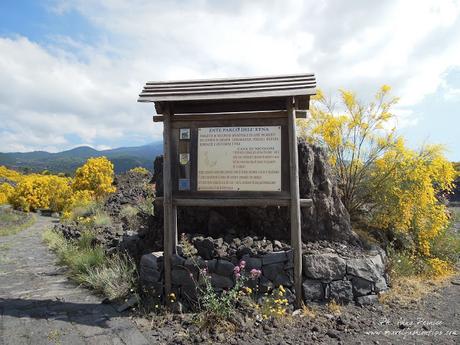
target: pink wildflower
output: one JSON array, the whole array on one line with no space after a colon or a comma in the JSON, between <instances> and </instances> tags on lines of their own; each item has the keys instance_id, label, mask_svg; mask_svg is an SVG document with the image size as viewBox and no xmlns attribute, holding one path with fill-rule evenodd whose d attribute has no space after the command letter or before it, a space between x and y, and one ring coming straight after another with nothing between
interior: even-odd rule
<instances>
[{"instance_id":1,"label":"pink wildflower","mask_svg":"<svg viewBox=\"0 0 460 345\"><path fill-rule=\"evenodd\" d=\"M239 266L235 266L233 270L234 274L236 274L240 273L240 267Z\"/></svg>"},{"instance_id":2,"label":"pink wildflower","mask_svg":"<svg viewBox=\"0 0 460 345\"><path fill-rule=\"evenodd\" d=\"M236 273L235 276L238 280L241 276L241 274L240 273Z\"/></svg>"},{"instance_id":3,"label":"pink wildflower","mask_svg":"<svg viewBox=\"0 0 460 345\"><path fill-rule=\"evenodd\" d=\"M256 279L260 277L261 275L261 271L257 269L256 270L255 268L250 271L250 275L252 279Z\"/></svg>"}]
</instances>

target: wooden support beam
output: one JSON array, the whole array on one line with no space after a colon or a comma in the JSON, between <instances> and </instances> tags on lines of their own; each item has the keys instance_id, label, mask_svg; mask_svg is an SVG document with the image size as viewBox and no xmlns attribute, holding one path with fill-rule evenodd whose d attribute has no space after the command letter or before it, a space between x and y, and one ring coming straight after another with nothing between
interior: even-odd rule
<instances>
[{"instance_id":1,"label":"wooden support beam","mask_svg":"<svg viewBox=\"0 0 460 345\"><path fill-rule=\"evenodd\" d=\"M287 111L280 111L246 112L230 113L210 113L197 115L193 114L183 115L176 115L172 116L171 121L205 121L236 120L259 119L282 118L287 118ZM165 117L166 116L160 115L153 115L153 122L163 122ZM296 118L306 118L307 114L307 111L296 111Z\"/></svg>"},{"instance_id":2,"label":"wooden support beam","mask_svg":"<svg viewBox=\"0 0 460 345\"><path fill-rule=\"evenodd\" d=\"M186 198L173 198L173 205L177 207L261 207L278 206L287 207L291 205L291 200L287 199L274 199L272 198L268 199L256 198L250 199L246 198L242 199L208 199ZM313 204L312 199L299 199L300 207L311 207ZM164 197L158 197L155 199L155 203L160 204L164 202Z\"/></svg>"},{"instance_id":3,"label":"wooden support beam","mask_svg":"<svg viewBox=\"0 0 460 345\"><path fill-rule=\"evenodd\" d=\"M171 278L172 262L171 264L172 256L176 250L177 226L177 215L176 208L172 202L172 190L171 167L171 135L170 110L168 106L165 107L165 117L163 133L164 153L163 169L164 197L163 205L164 213L164 259L165 291L165 297L166 303L169 303L169 295L171 292L172 282Z\"/></svg>"},{"instance_id":4,"label":"wooden support beam","mask_svg":"<svg viewBox=\"0 0 460 345\"><path fill-rule=\"evenodd\" d=\"M299 175L298 162L298 151L296 131L296 122L295 124L296 114L295 101L294 97L289 97L287 101L288 117L289 143L290 165L290 184L291 200L290 207L291 247L293 251L294 261L294 283L296 300L295 301L295 307L300 308L302 304L302 253L301 230L300 207Z\"/></svg>"}]
</instances>

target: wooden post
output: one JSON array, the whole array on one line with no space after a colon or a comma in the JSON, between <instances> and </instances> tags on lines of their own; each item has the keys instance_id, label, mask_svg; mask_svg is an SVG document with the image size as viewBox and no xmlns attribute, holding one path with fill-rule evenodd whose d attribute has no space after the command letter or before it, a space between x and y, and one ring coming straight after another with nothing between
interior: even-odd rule
<instances>
[{"instance_id":1,"label":"wooden post","mask_svg":"<svg viewBox=\"0 0 460 345\"><path fill-rule=\"evenodd\" d=\"M171 263L172 257L176 250L177 238L177 209L173 204L171 170L171 128L170 119L171 113L169 105L166 105L164 112L164 119L163 123L164 127L163 132L164 154L163 165L163 181L164 199L163 203L164 213L164 273L165 293L166 303L169 303L169 295L171 292L171 273L172 267Z\"/></svg>"},{"instance_id":2,"label":"wooden post","mask_svg":"<svg viewBox=\"0 0 460 345\"><path fill-rule=\"evenodd\" d=\"M296 308L300 308L302 304L302 250L301 231L300 208L299 176L298 161L298 152L296 130L295 98L289 97L287 102L288 118L289 142L290 166L290 191L291 195L290 210L291 245L293 251L294 265L294 283L296 299L295 304Z\"/></svg>"}]
</instances>

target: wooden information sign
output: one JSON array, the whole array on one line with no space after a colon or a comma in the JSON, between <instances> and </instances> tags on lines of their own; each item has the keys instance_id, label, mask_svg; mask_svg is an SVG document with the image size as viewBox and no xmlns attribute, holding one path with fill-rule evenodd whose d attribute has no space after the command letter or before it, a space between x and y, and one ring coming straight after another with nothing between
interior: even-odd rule
<instances>
[{"instance_id":1,"label":"wooden information sign","mask_svg":"<svg viewBox=\"0 0 460 345\"><path fill-rule=\"evenodd\" d=\"M215 127L198 129L198 158L197 191L281 191L281 126L254 126L252 127Z\"/></svg>"},{"instance_id":2,"label":"wooden information sign","mask_svg":"<svg viewBox=\"0 0 460 345\"><path fill-rule=\"evenodd\" d=\"M234 206L286 206L290 207L291 231L291 242L294 258L294 285L296 297L296 305L300 306L302 299L302 280L300 207L311 205L311 200L299 198L298 158L295 119L306 116L311 95L315 94L316 81L313 74L281 76L248 78L156 82L147 82L139 98L138 102L154 102L157 114L153 119L157 122L163 122L164 158L163 165L164 197L156 199L163 202L164 216L164 247L165 293L169 294L171 287L171 257L176 252L177 240L177 207L187 206L227 207Z\"/></svg>"}]
</instances>

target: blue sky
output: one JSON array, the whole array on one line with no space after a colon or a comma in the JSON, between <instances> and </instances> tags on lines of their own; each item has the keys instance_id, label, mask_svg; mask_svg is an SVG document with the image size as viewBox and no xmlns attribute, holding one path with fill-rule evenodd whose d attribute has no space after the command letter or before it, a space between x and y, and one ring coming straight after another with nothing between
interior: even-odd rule
<instances>
[{"instance_id":1,"label":"blue sky","mask_svg":"<svg viewBox=\"0 0 460 345\"><path fill-rule=\"evenodd\" d=\"M242 76L310 72L317 74L318 84L327 94L341 88L354 90L363 101L369 100L381 84L389 84L401 101L394 109L399 130L414 148L425 143L440 143L445 145L450 159L460 161L460 115L460 1L420 0L415 7L413 2L392 0L383 2L326 0L322 1L278 0L260 0L244 1L176 0L170 1L136 0L127 1L65 0L23 1L1 0L0 5L0 151L61 150L80 145L89 145L98 148L138 145L161 139L162 126L152 123L153 105L135 102L145 80L156 80Z\"/></svg>"}]
</instances>

